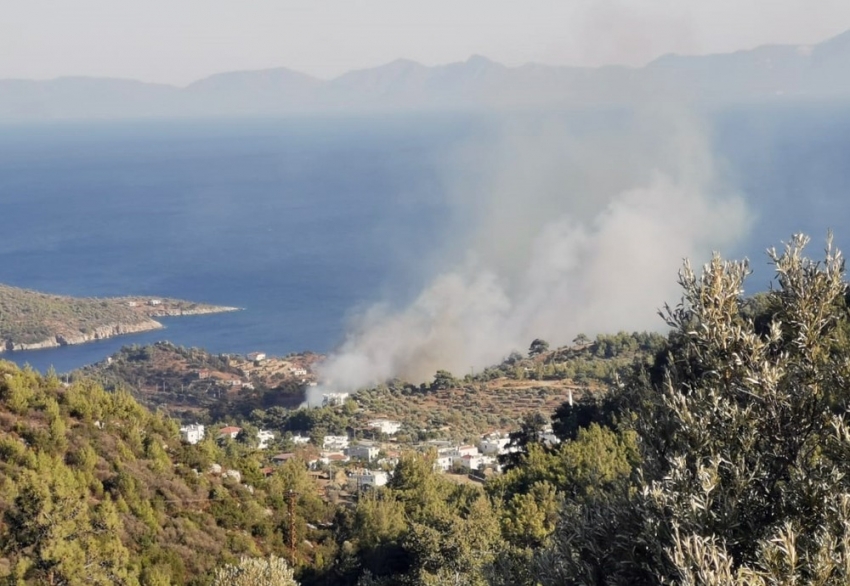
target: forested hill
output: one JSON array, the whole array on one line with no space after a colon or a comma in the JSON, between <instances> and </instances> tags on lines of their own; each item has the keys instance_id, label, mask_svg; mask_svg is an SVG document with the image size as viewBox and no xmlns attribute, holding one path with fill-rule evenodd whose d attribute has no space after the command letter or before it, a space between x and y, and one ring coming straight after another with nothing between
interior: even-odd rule
<instances>
[{"instance_id":1,"label":"forested hill","mask_svg":"<svg viewBox=\"0 0 850 586\"><path fill-rule=\"evenodd\" d=\"M0 352L44 348L83 343L118 335L161 328L162 324L154 320L158 317L213 313L236 310L236 308L215 306L180 300L148 297L82 298L49 294L0 284Z\"/></svg>"},{"instance_id":2,"label":"forested hill","mask_svg":"<svg viewBox=\"0 0 850 586\"><path fill-rule=\"evenodd\" d=\"M289 489L300 491L299 509L309 510L313 522L330 521L330 509L321 502L302 465L265 477L255 451L236 443L222 449L213 439L196 445L181 444L176 422L143 408L126 392L107 393L97 385L79 382L66 387L56 378L18 369L11 363L0 361L0 584L123 585L210 584L214 568L241 555L257 556L283 550L286 508L283 498ZM321 534L310 535L299 520L300 535L312 538L311 549L321 555Z\"/></svg>"}]
</instances>

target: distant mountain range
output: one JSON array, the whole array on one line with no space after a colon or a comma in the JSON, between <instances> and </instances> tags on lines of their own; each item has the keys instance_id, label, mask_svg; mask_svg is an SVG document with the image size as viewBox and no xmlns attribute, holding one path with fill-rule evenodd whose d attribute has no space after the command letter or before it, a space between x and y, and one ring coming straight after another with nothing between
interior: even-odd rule
<instances>
[{"instance_id":1,"label":"distant mountain range","mask_svg":"<svg viewBox=\"0 0 850 586\"><path fill-rule=\"evenodd\" d=\"M183 87L107 78L65 77L47 81L0 80L0 120L13 121L46 119L172 117L259 116L321 112L494 109L547 106L556 107L629 104L648 100L681 99L708 103L743 102L790 99L832 99L850 97L850 31L814 46L773 45L727 54L700 56L666 55L641 68L612 67L590 68L560 67L531 64L509 68L477 55L464 62L430 68L404 59L370 69L353 71L327 81L283 68L216 74Z\"/></svg>"}]
</instances>

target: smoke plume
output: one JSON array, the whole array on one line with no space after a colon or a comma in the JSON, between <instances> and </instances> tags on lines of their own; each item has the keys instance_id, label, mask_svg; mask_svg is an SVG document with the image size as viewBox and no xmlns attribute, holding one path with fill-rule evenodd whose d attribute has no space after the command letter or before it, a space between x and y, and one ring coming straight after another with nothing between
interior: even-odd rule
<instances>
[{"instance_id":1,"label":"smoke plume","mask_svg":"<svg viewBox=\"0 0 850 586\"><path fill-rule=\"evenodd\" d=\"M656 308L678 297L676 275L684 257L697 262L735 243L748 227L744 200L724 181L711 149L708 134L693 116L659 108L652 112L599 114L590 119L561 114L505 117L499 124L447 154L442 166L454 237L436 252L438 272L407 307L397 308L381 302L356 316L343 343L324 365L323 375L331 388L352 390L397 376L416 383L430 379L438 368L460 374L499 362L513 350L524 351L536 337L557 345L568 343L578 334L661 328Z\"/></svg>"}]
</instances>

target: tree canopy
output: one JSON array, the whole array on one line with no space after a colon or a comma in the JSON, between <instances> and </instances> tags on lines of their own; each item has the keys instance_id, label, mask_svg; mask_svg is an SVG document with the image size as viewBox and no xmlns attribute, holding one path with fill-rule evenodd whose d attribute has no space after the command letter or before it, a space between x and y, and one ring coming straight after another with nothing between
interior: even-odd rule
<instances>
[{"instance_id":1,"label":"tree canopy","mask_svg":"<svg viewBox=\"0 0 850 586\"><path fill-rule=\"evenodd\" d=\"M654 377L640 372L620 391L631 415L622 419L640 438L641 458L630 489L614 488L584 502L566 506L552 546L538 557L539 576L547 583L588 584L848 584L850 575L850 432L844 418L848 405L847 307L843 257L828 243L823 260L815 261L803 256L808 239L796 235L782 252L769 252L776 272L775 286L763 301L761 315L753 316L742 293L749 269L746 262L725 262L716 256L698 276L687 263L679 275L684 297L676 307L666 307L662 314L671 327L670 346Z\"/></svg>"}]
</instances>

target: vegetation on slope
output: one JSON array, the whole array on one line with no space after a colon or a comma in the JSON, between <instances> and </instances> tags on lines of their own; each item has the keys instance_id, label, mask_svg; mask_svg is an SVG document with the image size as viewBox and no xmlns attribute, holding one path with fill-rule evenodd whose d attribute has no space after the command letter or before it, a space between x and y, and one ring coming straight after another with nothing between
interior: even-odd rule
<instances>
[{"instance_id":1,"label":"vegetation on slope","mask_svg":"<svg viewBox=\"0 0 850 586\"><path fill-rule=\"evenodd\" d=\"M148 411L125 392L108 393L97 385L78 382L65 388L55 376L44 377L0 361L0 580L10 584L124 584L129 585L210 584L214 568L241 555L283 554L290 524L284 495L291 489L299 492L296 523L300 535L311 540L300 558L320 567L326 533L308 530L307 524L327 523L334 512L321 500L303 465L280 466L269 478L260 471L264 461L250 448L234 441L220 446L211 438L194 446L181 444L175 421Z\"/></svg>"},{"instance_id":2,"label":"vegetation on slope","mask_svg":"<svg viewBox=\"0 0 850 586\"><path fill-rule=\"evenodd\" d=\"M177 300L139 297L105 298L80 298L47 294L0 284L0 351L26 345L49 343L53 344L62 343L57 337L70 344L76 339L97 335L100 328L113 327L119 324L126 327L142 326L148 329L159 326L151 317L189 313L204 313L231 309Z\"/></svg>"},{"instance_id":3,"label":"vegetation on slope","mask_svg":"<svg viewBox=\"0 0 850 586\"><path fill-rule=\"evenodd\" d=\"M141 402L152 409L162 409L173 417L206 423L219 419L246 417L254 410L277 407L297 408L302 402L306 380L312 380L312 375L294 375L291 369L308 367L321 357L309 353L264 361L262 365L256 365L242 357L209 353L199 348L185 348L166 342L160 342L150 345L124 347L105 361L85 367L70 374L72 379L91 379L99 382L108 390L127 389Z\"/></svg>"},{"instance_id":4,"label":"vegetation on slope","mask_svg":"<svg viewBox=\"0 0 850 586\"><path fill-rule=\"evenodd\" d=\"M828 246L823 261L815 262L802 255L807 239L795 236L782 253L770 253L777 272L776 287L754 304L740 296L748 269L746 263L726 263L716 257L699 276L686 266L679 277L684 293L682 302L664 313L672 330L669 352L660 356L653 368L631 377L609 402L615 417L606 419L621 433L636 433L641 457L628 485L598 491L588 499L568 501L550 545L537 552L537 574L542 583L636 585L659 583L756 586L780 584L844 585L850 582L850 436L845 420L850 401L847 385L850 363L847 292L842 255Z\"/></svg>"},{"instance_id":5,"label":"vegetation on slope","mask_svg":"<svg viewBox=\"0 0 850 586\"><path fill-rule=\"evenodd\" d=\"M796 237L782 254L774 254L776 288L755 300L742 297L746 265L715 260L699 276L686 267L681 274L683 301L664 313L673 332L651 362L636 361L605 393L588 394L555 410L555 427L563 442L555 447L540 442L537 431L546 419L531 413L512 436L504 474L479 485L455 484L434 470L434 452L403 455L389 484L349 504L323 501L298 458L291 458L265 480L256 454L240 442L178 446L174 422L139 406L128 394L78 382L64 390L54 376L43 377L2 362L0 384L0 556L0 579L10 584L210 584L211 580L274 566L273 554L290 554L298 581L304 586L475 585L652 585L656 584L765 586L769 584L842 585L850 582L850 436L844 416L850 406L850 325L843 259L829 247L822 263L809 260L801 253L806 240ZM290 425L306 422L330 429L356 414L351 404L290 414L276 407L261 415L285 414ZM286 553L290 525L285 498L296 492L296 551ZM241 482L206 472L213 460L242 470ZM235 561L243 556L270 560L266 562Z\"/></svg>"},{"instance_id":6,"label":"vegetation on slope","mask_svg":"<svg viewBox=\"0 0 850 586\"><path fill-rule=\"evenodd\" d=\"M515 352L500 364L460 379L445 371L436 372L433 382L416 385L398 379L355 394L356 408L347 419L324 422L320 411L309 416L284 412L281 408L296 408L302 403L307 381L315 380L315 373L308 371L323 357L308 353L266 360L258 367L237 356L211 354L201 349L179 347L164 341L146 346L127 346L105 361L72 373L72 379L95 379L109 389L128 389L141 403L187 421L209 422L228 419L284 431L339 433L364 428L369 420L379 416L399 420L406 428L401 440L424 439L421 430L429 430L442 436L469 439L495 429L514 429L528 412L550 414L573 394L575 399L585 395L600 395L636 363L647 363L664 344L664 338L656 333L624 333L597 336L593 341L580 336L573 346L550 350L532 345L527 358ZM289 367L306 368L308 375L291 375ZM229 385L235 378L250 382L250 387ZM205 379L198 378L206 370Z\"/></svg>"}]
</instances>

